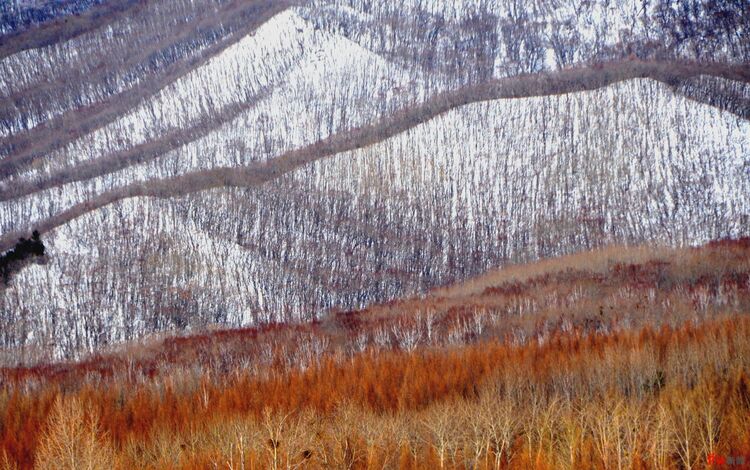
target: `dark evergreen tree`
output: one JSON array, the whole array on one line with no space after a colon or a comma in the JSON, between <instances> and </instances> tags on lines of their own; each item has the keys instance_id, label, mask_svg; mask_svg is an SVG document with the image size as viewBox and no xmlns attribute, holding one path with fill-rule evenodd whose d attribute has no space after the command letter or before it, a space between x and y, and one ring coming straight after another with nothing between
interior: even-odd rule
<instances>
[{"instance_id":1,"label":"dark evergreen tree","mask_svg":"<svg viewBox=\"0 0 750 470\"><path fill-rule=\"evenodd\" d=\"M7 285L13 272L21 268L23 261L33 257L40 257L44 256L46 249L40 237L39 231L34 230L31 240L21 237L13 249L0 256L0 275L2 275L3 283Z\"/></svg>"}]
</instances>

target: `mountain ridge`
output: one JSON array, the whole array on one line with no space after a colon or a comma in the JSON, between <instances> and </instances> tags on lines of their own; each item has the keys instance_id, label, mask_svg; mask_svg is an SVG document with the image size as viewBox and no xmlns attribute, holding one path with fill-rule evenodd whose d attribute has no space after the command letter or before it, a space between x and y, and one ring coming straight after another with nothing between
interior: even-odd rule
<instances>
[{"instance_id":1,"label":"mountain ridge","mask_svg":"<svg viewBox=\"0 0 750 470\"><path fill-rule=\"evenodd\" d=\"M182 175L171 180L149 182L150 188L140 183L113 193L101 195L99 199L83 203L86 210L94 210L128 197L147 196L168 197L225 186L247 187L264 183L318 159L369 145L396 135L454 108L480 101L554 95L594 89L632 78L652 78L674 86L681 80L703 75L742 80L750 83L750 66L725 67L718 70L716 65L695 65L626 61L619 64L607 64L600 69L596 67L528 77L523 76L510 79L501 79L496 82L440 96L393 122L391 118L367 128L350 131L315 143L308 147L293 151L269 161L242 168L219 168L199 173ZM41 187L17 186L15 192L0 191L0 202L32 194L37 191L101 175L95 173L90 176L84 171L79 180L72 178ZM44 233L71 220L73 215L83 213L75 207L46 223L41 223L34 227ZM0 249L5 248L17 236L13 233L0 238ZM135 162L144 157L138 153L133 155ZM593 84L578 84L592 79ZM166 189L174 186L189 189ZM528 92L527 87L536 90ZM529 85L532 80L538 83Z\"/></svg>"},{"instance_id":2,"label":"mountain ridge","mask_svg":"<svg viewBox=\"0 0 750 470\"><path fill-rule=\"evenodd\" d=\"M698 5L696 10L674 10L663 0L636 10L625 1L548 5L495 0L480 2L406 1L398 8L386 3L328 0L294 3L147 0L141 10L52 46L22 52L0 60L0 89L6 98L0 110L4 146L0 187L0 246L9 247L36 228L47 246L45 265L29 264L0 293L6 347L33 346L57 358L70 358L105 345L165 331L191 331L215 324L233 327L284 321L315 321L331 310L349 310L425 292L506 265L615 244L655 243L682 246L747 235L748 147L750 89L742 12L733 5ZM182 71L158 87L151 86L176 69ZM50 124L59 115L64 127Z\"/></svg>"}]
</instances>

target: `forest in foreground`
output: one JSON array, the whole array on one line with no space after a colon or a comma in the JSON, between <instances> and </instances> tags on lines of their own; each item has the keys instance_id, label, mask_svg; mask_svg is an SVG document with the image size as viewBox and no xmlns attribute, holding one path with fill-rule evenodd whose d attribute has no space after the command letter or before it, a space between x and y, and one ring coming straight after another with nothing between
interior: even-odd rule
<instances>
[{"instance_id":1,"label":"forest in foreground","mask_svg":"<svg viewBox=\"0 0 750 470\"><path fill-rule=\"evenodd\" d=\"M370 307L361 311L333 313L311 324L282 324L140 341L69 364L46 364L0 369L0 468L108 469L112 468L249 469L313 468L644 469L746 468L750 458L750 256L750 239L714 242L698 248L611 248L511 267L417 297Z\"/></svg>"}]
</instances>

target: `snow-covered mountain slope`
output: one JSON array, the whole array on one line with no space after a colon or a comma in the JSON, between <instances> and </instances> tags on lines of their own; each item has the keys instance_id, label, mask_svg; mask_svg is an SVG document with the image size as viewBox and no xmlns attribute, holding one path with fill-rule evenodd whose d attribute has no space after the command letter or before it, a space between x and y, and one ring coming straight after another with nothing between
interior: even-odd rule
<instances>
[{"instance_id":1,"label":"snow-covered mountain slope","mask_svg":"<svg viewBox=\"0 0 750 470\"><path fill-rule=\"evenodd\" d=\"M236 2L225 0L197 1L149 1L115 21L66 41L39 48L22 51L0 60L0 149L2 173L24 167L40 156L114 119L215 54L250 32L274 14L287 6L286 2L271 2L263 0Z\"/></svg>"},{"instance_id":2,"label":"snow-covered mountain slope","mask_svg":"<svg viewBox=\"0 0 750 470\"><path fill-rule=\"evenodd\" d=\"M399 68L342 37L316 31L292 11L287 11L276 16L256 32L173 84L120 119L37 161L33 169L6 180L5 188L37 187L61 174L80 178L83 165L89 163L103 175L0 202L0 226L4 233L21 228L107 191L136 182L144 182L217 167L238 166L267 159L349 129L367 124L422 98L424 93L422 82L404 74ZM157 139L188 129L211 126L202 120L207 116L213 118L230 109L226 121L206 131L196 130L200 137L170 151L155 154L144 162L110 173L106 171L110 163L133 157L136 164ZM285 57L285 63L267 61L267 57ZM191 95L199 95L201 103L191 99Z\"/></svg>"},{"instance_id":3,"label":"snow-covered mountain slope","mask_svg":"<svg viewBox=\"0 0 750 470\"><path fill-rule=\"evenodd\" d=\"M632 54L642 58L719 60L737 62L747 61L749 57L750 18L746 14L747 6L741 3L692 1L574 0L563 1L537 0L464 0L447 2L436 0L406 0L399 2L373 2L369 0L311 0L308 16L319 27L337 31L367 48L404 65L430 71L430 76L460 84L480 81L490 76L510 76L522 73L531 73L583 63L624 57Z\"/></svg>"},{"instance_id":4,"label":"snow-covered mountain slope","mask_svg":"<svg viewBox=\"0 0 750 470\"><path fill-rule=\"evenodd\" d=\"M721 59L740 63L748 57L750 21L736 5L698 5L685 11L675 10L668 0L639 4L629 1L519 2L514 0L412 1L398 3L361 1L318 0L302 2L294 10L316 31L346 39L397 65L411 76L424 79L428 94L496 77L544 71L589 61L606 61L634 54L642 58ZM284 2L212 0L181 1L147 0L121 17L71 39L40 48L25 50L0 61L0 177L28 167L31 163L130 112L158 92L237 41L289 4ZM294 59L294 55L271 49L260 64L249 57L248 65L228 64L209 85L198 73L192 77L199 81L172 87L190 91L191 104L171 102L171 106L203 111L202 126L216 117L217 108L234 101L248 91L246 84L224 81L239 72L261 72L257 85ZM290 31L280 41L299 40L302 47L307 40ZM244 51L222 55L231 62L243 56ZM185 94L166 92L160 97L184 98ZM231 85L216 96L216 86ZM186 119L178 112L172 122ZM263 41L279 42L264 34ZM672 30L675 23L687 30ZM253 81L244 75L242 82ZM159 125L152 132L161 133Z\"/></svg>"},{"instance_id":5,"label":"snow-covered mountain slope","mask_svg":"<svg viewBox=\"0 0 750 470\"><path fill-rule=\"evenodd\" d=\"M164 329L217 324L238 326L256 322L309 320L331 308L348 309L424 291L433 286L461 280L495 266L615 243L691 244L721 237L747 235L750 218L750 122L734 115L677 95L666 85L650 80L631 80L593 91L543 97L487 101L458 108L380 143L314 162L265 185L247 189L218 189L169 200L149 198L127 199L81 217L47 234L50 261L21 271L4 293L4 306L19 305L14 323L36 333L25 340L37 344L42 336L56 338L70 325L77 325L81 335L56 346L59 355Z\"/></svg>"},{"instance_id":6,"label":"snow-covered mountain slope","mask_svg":"<svg viewBox=\"0 0 750 470\"><path fill-rule=\"evenodd\" d=\"M667 0L640 7L626 0L567 2L490 0L380 2L324 0L294 2L214 0L147 0L130 12L43 47L29 47L0 60L0 244L4 248L37 227L49 249L44 264L30 264L14 274L9 285L0 287L0 346L64 357L164 330L316 319L330 310L358 308L456 281L505 264L616 243L693 244L719 237L747 235L750 187L750 73L744 65L748 24L734 9L723 11L721 33L707 38L705 18L682 18L692 32L674 31ZM674 62L675 58L722 60L721 64Z\"/></svg>"},{"instance_id":7,"label":"snow-covered mountain slope","mask_svg":"<svg viewBox=\"0 0 750 470\"><path fill-rule=\"evenodd\" d=\"M255 32L165 88L120 118L36 162L33 168L9 179L7 185L30 182L37 184L80 168L82 163L100 162L105 169L114 158L141 152L156 140L187 134L208 134L179 150L184 154L200 147L200 162L193 156L178 158L180 164L193 163L193 169L242 164L264 159L286 149L293 148L344 129L362 125L418 98L423 89L418 80L412 80L397 67L342 37L318 31L291 10L277 15ZM223 145L229 153L208 152L205 141ZM170 176L156 171L148 171L153 178ZM169 169L169 156L161 155L164 167Z\"/></svg>"},{"instance_id":8,"label":"snow-covered mountain slope","mask_svg":"<svg viewBox=\"0 0 750 470\"><path fill-rule=\"evenodd\" d=\"M237 156L237 145L225 145L239 131L251 136L256 129L246 120L248 127L242 129L239 122L230 122L230 126L222 126L207 139L199 139L162 158L157 154L130 153L140 162L144 160L150 163L127 167L127 159L124 163L125 170L118 171L96 161L86 162L62 172L63 182L13 180L0 195L0 222L5 221L5 236L0 241L5 246L32 226L45 232L87 212L124 198L146 195L168 197L223 186L257 186L295 168L332 154L366 146L401 132L463 104L502 97L553 96L566 90L591 90L632 77L651 76L665 83L683 83L682 89L702 100L721 98L722 93L710 94L711 89L735 90L728 100L725 96L717 104L741 116L745 115L730 104L741 105L743 84L737 85L719 76L743 76L741 69L716 67L685 67L681 65L625 61L595 70L582 69L532 77L503 79L441 95L415 106L403 108L373 124L348 130L341 119L343 131L296 151L292 144L286 153L270 158L238 160L209 158L205 156ZM263 144L261 151L271 149L270 142L295 143L282 139L285 131L291 136L294 126L283 128L264 126L257 141ZM311 130L311 136L322 136L319 126L328 124L331 130L332 119L321 121L322 116L309 116L310 128L298 123L296 129ZM397 98L391 102L380 103L379 109L398 102L404 96L384 93L380 97ZM192 150L197 142L204 153L185 156L184 150ZM104 158L105 162L120 162L128 153ZM356 77L356 73L337 74L326 72L329 77ZM273 104L293 109L295 100ZM316 88L316 82L301 80L302 86ZM139 152L151 147L152 141L136 147ZM357 105L345 107L347 115L352 115ZM381 62L375 61L371 70L377 74ZM327 110L334 116L338 111L329 103ZM266 112L259 104L253 110ZM240 156L246 150L240 141ZM65 177L76 183L65 184ZM259 116L266 122L268 114ZM718 74L704 77L701 73ZM235 134L225 134L230 128ZM344 99L334 103L347 103ZM364 83L379 83L371 80Z\"/></svg>"}]
</instances>

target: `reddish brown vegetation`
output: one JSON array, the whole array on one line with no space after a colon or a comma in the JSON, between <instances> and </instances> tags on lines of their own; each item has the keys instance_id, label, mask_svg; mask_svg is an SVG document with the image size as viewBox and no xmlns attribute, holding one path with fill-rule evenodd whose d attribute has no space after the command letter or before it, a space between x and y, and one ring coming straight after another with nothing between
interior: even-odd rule
<instances>
[{"instance_id":1,"label":"reddish brown vegetation","mask_svg":"<svg viewBox=\"0 0 750 470\"><path fill-rule=\"evenodd\" d=\"M169 339L69 365L50 365L2 370L0 396L0 466L27 468L64 458L89 462L92 468L690 468L703 468L708 455L749 455L750 446L750 336L748 258L748 241L715 243L701 249L669 250L634 259L621 253L603 265L571 268L574 257L545 272L525 277L511 271L495 274L496 281L469 295L466 287L443 290L429 297L333 316L312 326L277 325Z\"/></svg>"}]
</instances>

